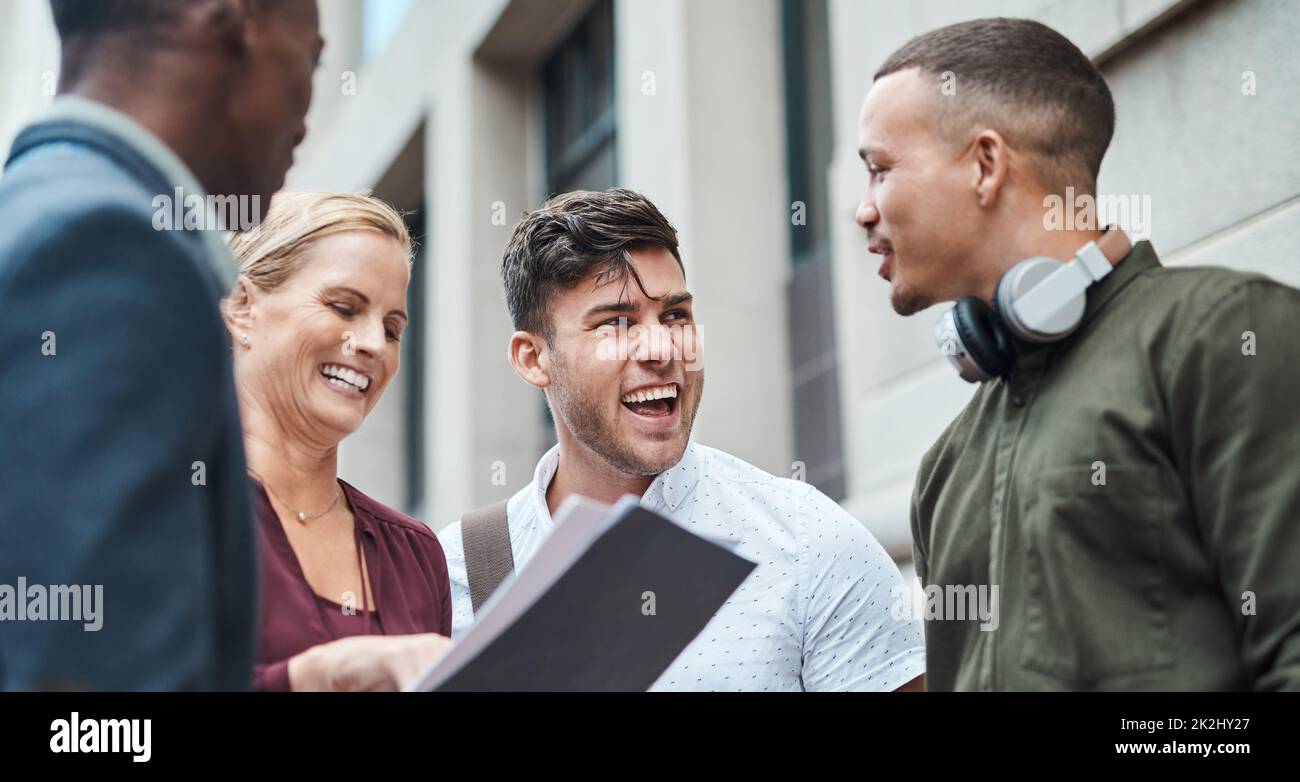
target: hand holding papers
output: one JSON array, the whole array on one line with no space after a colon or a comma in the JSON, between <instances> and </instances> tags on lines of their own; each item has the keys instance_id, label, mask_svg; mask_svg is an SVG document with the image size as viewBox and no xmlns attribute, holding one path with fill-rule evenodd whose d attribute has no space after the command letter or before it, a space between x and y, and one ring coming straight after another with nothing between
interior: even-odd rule
<instances>
[{"instance_id":1,"label":"hand holding papers","mask_svg":"<svg viewBox=\"0 0 1300 782\"><path fill-rule=\"evenodd\" d=\"M611 507L580 497L570 497L558 510L556 528L525 567L503 583L479 611L478 621L450 653L423 675L412 689L419 691L644 691L661 675L755 567L755 563L734 554L726 544L697 535L664 516L641 507L630 495Z\"/></svg>"}]
</instances>

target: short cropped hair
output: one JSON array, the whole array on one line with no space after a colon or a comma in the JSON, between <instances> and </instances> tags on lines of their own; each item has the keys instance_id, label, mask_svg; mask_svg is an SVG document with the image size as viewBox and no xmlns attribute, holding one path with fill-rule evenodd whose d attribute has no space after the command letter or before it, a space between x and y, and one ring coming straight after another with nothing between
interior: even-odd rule
<instances>
[{"instance_id":1,"label":"short cropped hair","mask_svg":"<svg viewBox=\"0 0 1300 782\"><path fill-rule=\"evenodd\" d=\"M875 81L896 72L919 68L922 75L953 80L954 93L937 95L944 105L943 132L951 137L988 128L999 131L1012 146L1036 155L1038 180L1050 192L1063 192L1066 186L1094 193L1102 160L1115 131L1115 109L1112 95L1101 72L1070 40L1046 25L1027 19L985 18L953 24L916 36L893 53L874 76Z\"/></svg>"},{"instance_id":2,"label":"short cropped hair","mask_svg":"<svg viewBox=\"0 0 1300 782\"><path fill-rule=\"evenodd\" d=\"M94 38L105 33L132 30L145 30L164 25L177 19L189 0L50 0L54 22L61 39L66 42L77 37Z\"/></svg>"},{"instance_id":3,"label":"short cropped hair","mask_svg":"<svg viewBox=\"0 0 1300 782\"><path fill-rule=\"evenodd\" d=\"M547 303L553 291L568 289L595 271L597 284L631 278L644 293L644 286L628 252L655 247L669 250L685 274L675 228L650 200L632 189L616 188L602 192L576 191L554 197L541 208L525 215L515 228L505 250L501 270L507 303L515 329L540 334L550 342L554 334Z\"/></svg>"}]
</instances>

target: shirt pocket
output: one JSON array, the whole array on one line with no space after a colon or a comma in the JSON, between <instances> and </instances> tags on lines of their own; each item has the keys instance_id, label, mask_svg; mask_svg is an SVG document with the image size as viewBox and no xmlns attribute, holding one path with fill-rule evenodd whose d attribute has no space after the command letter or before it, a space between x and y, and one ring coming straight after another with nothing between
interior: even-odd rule
<instances>
[{"instance_id":1,"label":"shirt pocket","mask_svg":"<svg viewBox=\"0 0 1300 782\"><path fill-rule=\"evenodd\" d=\"M1027 592L1025 604L1027 633L1020 660L1025 668L1085 686L1113 677L1138 674L1173 665L1169 606L1171 582L1165 555L1168 531L1159 468L1153 465L1106 465L1102 486L1097 464L1047 469L1028 483L1023 526Z\"/></svg>"}]
</instances>

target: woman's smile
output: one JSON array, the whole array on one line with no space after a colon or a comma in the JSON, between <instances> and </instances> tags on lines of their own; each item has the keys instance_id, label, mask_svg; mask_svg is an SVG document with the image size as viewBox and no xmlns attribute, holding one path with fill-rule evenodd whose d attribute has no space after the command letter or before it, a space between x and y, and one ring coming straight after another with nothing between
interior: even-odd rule
<instances>
[{"instance_id":1,"label":"woman's smile","mask_svg":"<svg viewBox=\"0 0 1300 782\"><path fill-rule=\"evenodd\" d=\"M335 392L353 399L361 400L365 398L373 380L370 374L341 364L333 363L319 365L317 372L324 382Z\"/></svg>"}]
</instances>

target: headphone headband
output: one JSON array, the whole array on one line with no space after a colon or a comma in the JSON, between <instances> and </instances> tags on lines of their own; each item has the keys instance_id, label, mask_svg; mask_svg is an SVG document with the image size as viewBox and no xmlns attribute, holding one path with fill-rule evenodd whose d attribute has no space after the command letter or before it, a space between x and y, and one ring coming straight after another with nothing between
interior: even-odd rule
<instances>
[{"instance_id":1,"label":"headphone headband","mask_svg":"<svg viewBox=\"0 0 1300 782\"><path fill-rule=\"evenodd\" d=\"M1111 226L1097 239L1084 245L1069 262L1062 264L1059 259L1042 257L1028 259L1015 264L1000 280L994 299L994 309L977 297L966 297L944 315L936 326L936 340L964 379L975 383L1006 373L1014 363L1014 338L1030 343L1045 344L1063 339L1077 328L1085 312L1087 288L1106 276L1132 250L1132 242L1122 229Z\"/></svg>"},{"instance_id":2,"label":"headphone headband","mask_svg":"<svg viewBox=\"0 0 1300 782\"><path fill-rule=\"evenodd\" d=\"M1072 260L1065 264L1047 259L1040 265L1051 269L1050 273L1036 282L1028 290L1012 291L998 290L1003 299L1003 315L1017 336L1035 342L1052 341L1074 329L1059 332L1061 319L1076 320L1075 312L1082 313L1082 303L1078 298L1083 291L1109 274L1116 263L1123 259L1131 249L1131 241L1121 229L1110 228L1096 242L1089 242L1080 249Z\"/></svg>"}]
</instances>

